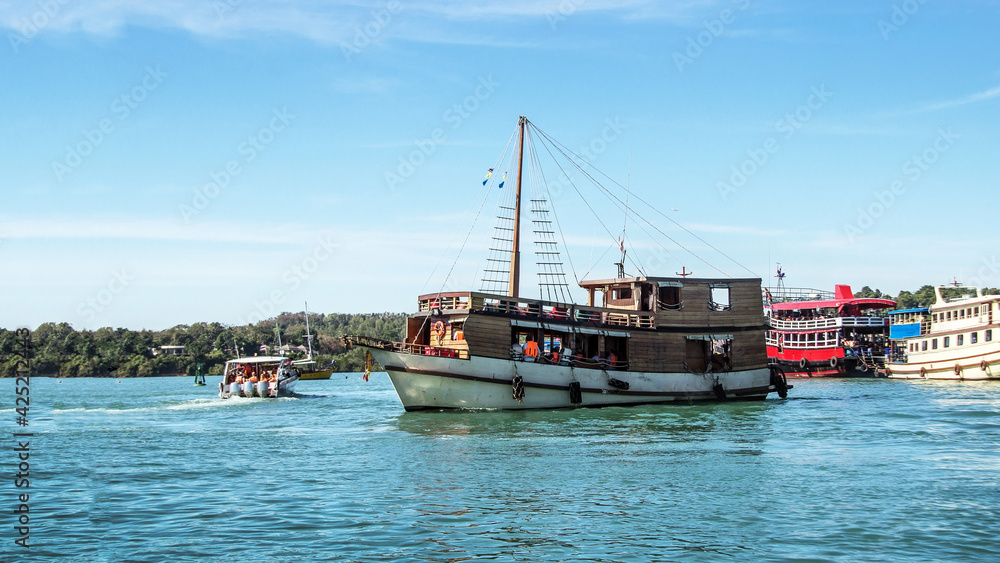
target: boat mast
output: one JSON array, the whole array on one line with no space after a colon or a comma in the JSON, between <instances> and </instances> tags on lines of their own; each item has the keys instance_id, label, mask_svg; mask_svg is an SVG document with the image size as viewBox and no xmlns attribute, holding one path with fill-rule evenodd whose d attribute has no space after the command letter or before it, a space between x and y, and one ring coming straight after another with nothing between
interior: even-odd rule
<instances>
[{"instance_id":1,"label":"boat mast","mask_svg":"<svg viewBox=\"0 0 1000 563\"><path fill-rule=\"evenodd\" d=\"M519 250L520 216L523 154L524 150L524 130L526 119L524 116L519 116L519 151L514 214L514 231L513 235L508 294L509 297L518 297L519 291L519 271L520 263Z\"/></svg>"},{"instance_id":2,"label":"boat mast","mask_svg":"<svg viewBox=\"0 0 1000 563\"><path fill-rule=\"evenodd\" d=\"M307 329L306 335L308 348L308 360L312 361L312 354L311 343L312 337L310 334L309 329L308 308L308 304L309 303L305 302L305 314Z\"/></svg>"}]
</instances>

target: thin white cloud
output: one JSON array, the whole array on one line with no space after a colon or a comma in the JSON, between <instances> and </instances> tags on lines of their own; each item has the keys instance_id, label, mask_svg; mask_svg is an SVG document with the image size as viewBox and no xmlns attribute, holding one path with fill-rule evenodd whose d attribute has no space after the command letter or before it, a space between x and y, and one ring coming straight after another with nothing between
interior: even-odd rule
<instances>
[{"instance_id":1,"label":"thin white cloud","mask_svg":"<svg viewBox=\"0 0 1000 563\"><path fill-rule=\"evenodd\" d=\"M96 35L115 35L128 26L179 28L196 35L218 38L239 37L261 33L280 33L302 37L323 44L351 43L359 33L368 33L371 42L377 42L387 35L422 42L491 44L504 39L491 39L488 33L469 31L467 23L530 18L556 25L582 14L606 14L626 20L660 19L679 22L698 17L720 0L689 0L664 6L654 0L515 0L478 2L429 0L404 2L379 0L329 3L318 0L275 1L257 0L176 0L161 2L141 0L105 0L101 2L56 3L58 11L46 15L36 3L0 1L0 26L17 32L26 29L25 22L45 20L43 26L33 26L37 32L80 32ZM462 24L446 33L429 22Z\"/></svg>"},{"instance_id":2,"label":"thin white cloud","mask_svg":"<svg viewBox=\"0 0 1000 563\"><path fill-rule=\"evenodd\" d=\"M923 105L914 112L921 113L980 102L1000 97L1000 85L993 88L957 98Z\"/></svg>"}]
</instances>

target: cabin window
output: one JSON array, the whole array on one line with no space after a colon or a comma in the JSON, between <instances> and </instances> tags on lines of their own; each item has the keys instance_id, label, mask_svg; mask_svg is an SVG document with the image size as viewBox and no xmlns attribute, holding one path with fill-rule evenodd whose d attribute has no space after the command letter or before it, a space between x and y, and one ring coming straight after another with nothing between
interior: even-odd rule
<instances>
[{"instance_id":1,"label":"cabin window","mask_svg":"<svg viewBox=\"0 0 1000 563\"><path fill-rule=\"evenodd\" d=\"M910 343L909 346L909 350L910 352L914 352L915 350L915 345L914 343Z\"/></svg>"},{"instance_id":2,"label":"cabin window","mask_svg":"<svg viewBox=\"0 0 1000 563\"><path fill-rule=\"evenodd\" d=\"M921 351L927 351L928 347L927 341L925 340L921 342Z\"/></svg>"},{"instance_id":3,"label":"cabin window","mask_svg":"<svg viewBox=\"0 0 1000 563\"><path fill-rule=\"evenodd\" d=\"M688 370L695 373L706 373L731 370L733 365L732 354L733 337L729 335L701 335L686 337L685 364Z\"/></svg>"},{"instance_id":4,"label":"cabin window","mask_svg":"<svg viewBox=\"0 0 1000 563\"><path fill-rule=\"evenodd\" d=\"M939 321L938 317L938 313L934 313L933 316L933 322L937 322Z\"/></svg>"},{"instance_id":5,"label":"cabin window","mask_svg":"<svg viewBox=\"0 0 1000 563\"><path fill-rule=\"evenodd\" d=\"M662 286L658 288L657 296L659 309L678 310L684 307L681 298L681 287L677 286Z\"/></svg>"},{"instance_id":6,"label":"cabin window","mask_svg":"<svg viewBox=\"0 0 1000 563\"><path fill-rule=\"evenodd\" d=\"M988 328L985 332L985 342L986 340L988 342L992 340L992 330Z\"/></svg>"},{"instance_id":7,"label":"cabin window","mask_svg":"<svg viewBox=\"0 0 1000 563\"><path fill-rule=\"evenodd\" d=\"M932 349L936 350L937 348L938 350L938 341L935 337L935 339L932 339Z\"/></svg>"},{"instance_id":8,"label":"cabin window","mask_svg":"<svg viewBox=\"0 0 1000 563\"><path fill-rule=\"evenodd\" d=\"M605 359L608 370L629 370L628 353L628 337L605 336L605 346L606 354Z\"/></svg>"},{"instance_id":9,"label":"cabin window","mask_svg":"<svg viewBox=\"0 0 1000 563\"><path fill-rule=\"evenodd\" d=\"M964 341L964 335L960 334L956 336L956 345L959 346L963 345Z\"/></svg>"},{"instance_id":10,"label":"cabin window","mask_svg":"<svg viewBox=\"0 0 1000 563\"><path fill-rule=\"evenodd\" d=\"M976 344L978 340L978 332L974 332L970 334L970 344Z\"/></svg>"},{"instance_id":11,"label":"cabin window","mask_svg":"<svg viewBox=\"0 0 1000 563\"><path fill-rule=\"evenodd\" d=\"M613 288L612 293L612 299L617 300L632 299L632 291L631 287L622 287L620 288Z\"/></svg>"},{"instance_id":12,"label":"cabin window","mask_svg":"<svg viewBox=\"0 0 1000 563\"><path fill-rule=\"evenodd\" d=\"M950 337L947 336L943 338L943 346L944 348L948 348L950 345Z\"/></svg>"},{"instance_id":13,"label":"cabin window","mask_svg":"<svg viewBox=\"0 0 1000 563\"><path fill-rule=\"evenodd\" d=\"M952 313L951 311L947 311L946 314L946 319L947 321L951 321L952 319Z\"/></svg>"},{"instance_id":14,"label":"cabin window","mask_svg":"<svg viewBox=\"0 0 1000 563\"><path fill-rule=\"evenodd\" d=\"M967 310L964 309L960 310L960 314L959 318L962 319L966 318L966 311Z\"/></svg>"},{"instance_id":15,"label":"cabin window","mask_svg":"<svg viewBox=\"0 0 1000 563\"><path fill-rule=\"evenodd\" d=\"M710 290L710 296L709 309L715 311L728 311L732 309L731 296L731 288L728 286L712 286Z\"/></svg>"}]
</instances>

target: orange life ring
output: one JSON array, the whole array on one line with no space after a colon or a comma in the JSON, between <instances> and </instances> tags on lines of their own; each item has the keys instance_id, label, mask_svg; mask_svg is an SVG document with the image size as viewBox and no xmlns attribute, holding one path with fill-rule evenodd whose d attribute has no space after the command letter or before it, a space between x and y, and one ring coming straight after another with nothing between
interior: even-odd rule
<instances>
[{"instance_id":1,"label":"orange life ring","mask_svg":"<svg viewBox=\"0 0 1000 563\"><path fill-rule=\"evenodd\" d=\"M980 369L985 372L988 370L988 365L985 359L982 359L980 365Z\"/></svg>"},{"instance_id":2,"label":"orange life ring","mask_svg":"<svg viewBox=\"0 0 1000 563\"><path fill-rule=\"evenodd\" d=\"M954 367L954 371L955 375L961 375L962 369L960 365L958 364L957 363Z\"/></svg>"},{"instance_id":3,"label":"orange life ring","mask_svg":"<svg viewBox=\"0 0 1000 563\"><path fill-rule=\"evenodd\" d=\"M920 377L925 378L927 374L927 371L925 367L921 367L919 371Z\"/></svg>"},{"instance_id":4,"label":"orange life ring","mask_svg":"<svg viewBox=\"0 0 1000 563\"><path fill-rule=\"evenodd\" d=\"M433 326L434 331L437 336L438 340L442 339L445 333L445 329L443 321L436 321Z\"/></svg>"}]
</instances>

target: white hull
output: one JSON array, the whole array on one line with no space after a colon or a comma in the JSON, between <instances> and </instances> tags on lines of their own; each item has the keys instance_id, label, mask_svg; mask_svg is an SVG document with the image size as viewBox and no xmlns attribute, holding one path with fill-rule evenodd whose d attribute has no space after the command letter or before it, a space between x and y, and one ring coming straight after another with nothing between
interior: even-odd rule
<instances>
[{"instance_id":1,"label":"white hull","mask_svg":"<svg viewBox=\"0 0 1000 563\"><path fill-rule=\"evenodd\" d=\"M898 379L923 379L968 381L973 380L1000 380L1000 351L994 351L980 356L965 357L950 359L945 356L939 357L933 361L906 363L887 363L888 377Z\"/></svg>"},{"instance_id":2,"label":"white hull","mask_svg":"<svg viewBox=\"0 0 1000 563\"><path fill-rule=\"evenodd\" d=\"M610 371L479 357L463 359L407 354L372 348L371 353L386 370L405 410L442 409L535 409L687 402L722 399L713 388L720 383L727 399L765 399L770 389L770 371L766 368L745 371L697 374L691 373L654 373L623 371ZM524 397L520 402L513 397L513 379L516 375L523 379ZM579 402L574 402L569 388L574 381L580 384ZM618 389L609 383L609 377L628 383L628 390Z\"/></svg>"},{"instance_id":3,"label":"white hull","mask_svg":"<svg viewBox=\"0 0 1000 563\"><path fill-rule=\"evenodd\" d=\"M263 396L259 393L257 384L251 384L248 388L250 392L248 394L246 388L238 385L239 391L236 393L231 392L231 387L220 384L219 397L225 399L234 397L259 398L268 398ZM270 398L288 396L293 395L295 386L299 378L297 376L280 380L277 385L277 394L275 395L268 393Z\"/></svg>"}]
</instances>

